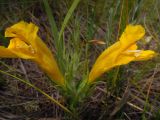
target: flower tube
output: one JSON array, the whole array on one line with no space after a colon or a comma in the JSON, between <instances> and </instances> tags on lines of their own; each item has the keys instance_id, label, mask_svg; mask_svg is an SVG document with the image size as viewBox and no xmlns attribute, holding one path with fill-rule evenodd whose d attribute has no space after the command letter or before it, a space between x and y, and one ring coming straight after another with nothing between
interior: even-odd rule
<instances>
[{"instance_id":1,"label":"flower tube","mask_svg":"<svg viewBox=\"0 0 160 120\"><path fill-rule=\"evenodd\" d=\"M113 68L114 67L130 63L132 61L137 61L146 60L150 59L155 56L156 53L154 51L150 50L138 50L137 48L136 42L142 38L144 36L145 32L144 28L140 25L128 25L121 36L119 40L111 46L102 52L100 56L98 57L89 74L88 84L89 83L91 83L96 80L96 78L100 77L103 73Z\"/></svg>"},{"instance_id":2,"label":"flower tube","mask_svg":"<svg viewBox=\"0 0 160 120\"><path fill-rule=\"evenodd\" d=\"M37 34L39 28L34 24L33 23L29 23L22 21L6 29L5 33L5 37L11 37L10 42L7 48L3 47L5 46L0 46L0 58L17 58L28 59L38 64L39 67L56 83L61 86L63 86L65 85L65 81L63 76L60 71L55 59L48 47L46 45Z\"/></svg>"}]
</instances>

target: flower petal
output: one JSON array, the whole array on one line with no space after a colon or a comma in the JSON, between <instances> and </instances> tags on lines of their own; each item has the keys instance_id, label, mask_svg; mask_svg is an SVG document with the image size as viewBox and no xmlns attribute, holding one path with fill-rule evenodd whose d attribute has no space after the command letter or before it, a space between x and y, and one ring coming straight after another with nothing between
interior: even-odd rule
<instances>
[{"instance_id":1,"label":"flower petal","mask_svg":"<svg viewBox=\"0 0 160 120\"><path fill-rule=\"evenodd\" d=\"M17 58L16 54L15 54L9 50L10 49L3 47L5 46L0 46L0 58Z\"/></svg>"},{"instance_id":2,"label":"flower petal","mask_svg":"<svg viewBox=\"0 0 160 120\"><path fill-rule=\"evenodd\" d=\"M127 64L135 59L135 52L136 52L138 47L136 46L138 45L134 44L131 46L125 51L119 54L116 59L114 63L116 67L118 65L122 65Z\"/></svg>"},{"instance_id":3,"label":"flower petal","mask_svg":"<svg viewBox=\"0 0 160 120\"><path fill-rule=\"evenodd\" d=\"M28 44L32 45L32 48L33 46L36 51L37 47L37 44L35 44L39 41L36 41L36 39L38 35L37 36L38 28L38 27L32 23L29 23L29 24L23 21L19 22L18 23L13 25L13 26L7 28L5 32L5 37L11 37L18 38L23 41L27 43Z\"/></svg>"},{"instance_id":4,"label":"flower petal","mask_svg":"<svg viewBox=\"0 0 160 120\"><path fill-rule=\"evenodd\" d=\"M141 53L137 56L136 57L134 61L148 60L154 57L156 54L154 51L150 50L144 50L146 51L141 51Z\"/></svg>"},{"instance_id":5,"label":"flower petal","mask_svg":"<svg viewBox=\"0 0 160 120\"><path fill-rule=\"evenodd\" d=\"M120 51L119 50L121 46L121 43L119 42L117 42L111 46L104 51L102 53L97 59L91 70L89 75L89 79L88 82L92 82L93 81L97 78L107 70L111 69L115 64L114 64L117 57L120 53L119 53Z\"/></svg>"},{"instance_id":6,"label":"flower petal","mask_svg":"<svg viewBox=\"0 0 160 120\"><path fill-rule=\"evenodd\" d=\"M141 39L144 35L145 33L145 29L140 25L128 25L125 30L122 34L120 38L120 42L122 43L123 47L123 49L128 49L128 47L129 47L137 41Z\"/></svg>"},{"instance_id":7,"label":"flower petal","mask_svg":"<svg viewBox=\"0 0 160 120\"><path fill-rule=\"evenodd\" d=\"M10 45L9 43L8 49L18 56L19 57L25 59L34 59L35 57L35 52L33 48L31 48L33 47L28 45L23 41L22 41L18 38L14 38L10 40Z\"/></svg>"},{"instance_id":8,"label":"flower petal","mask_svg":"<svg viewBox=\"0 0 160 120\"><path fill-rule=\"evenodd\" d=\"M116 52L117 53L121 45L121 43L119 41L115 43L114 44L103 51L97 59L96 62L98 62L107 58L109 54Z\"/></svg>"},{"instance_id":9,"label":"flower petal","mask_svg":"<svg viewBox=\"0 0 160 120\"><path fill-rule=\"evenodd\" d=\"M8 27L5 31L5 37L14 37L18 38L21 37L25 37L28 30L26 29L28 24L29 23L27 23L23 21L22 21L20 22L19 22L15 24L10 27Z\"/></svg>"}]
</instances>

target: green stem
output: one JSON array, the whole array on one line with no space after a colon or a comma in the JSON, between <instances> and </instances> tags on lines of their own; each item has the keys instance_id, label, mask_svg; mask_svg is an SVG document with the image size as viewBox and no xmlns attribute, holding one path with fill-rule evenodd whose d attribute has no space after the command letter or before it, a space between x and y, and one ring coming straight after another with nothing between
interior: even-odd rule
<instances>
[{"instance_id":1,"label":"green stem","mask_svg":"<svg viewBox=\"0 0 160 120\"><path fill-rule=\"evenodd\" d=\"M116 72L114 76L112 83L113 82L112 84L114 89L116 87L116 83L118 76L120 68L121 67L117 67L115 72Z\"/></svg>"}]
</instances>

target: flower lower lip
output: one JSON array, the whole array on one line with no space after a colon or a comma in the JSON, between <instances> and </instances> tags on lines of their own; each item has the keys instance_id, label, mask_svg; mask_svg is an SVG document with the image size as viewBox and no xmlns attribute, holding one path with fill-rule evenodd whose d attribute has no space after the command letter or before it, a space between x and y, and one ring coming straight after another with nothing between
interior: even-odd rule
<instances>
[{"instance_id":1,"label":"flower lower lip","mask_svg":"<svg viewBox=\"0 0 160 120\"><path fill-rule=\"evenodd\" d=\"M142 51L143 50L128 50L125 52L130 53L138 53Z\"/></svg>"}]
</instances>

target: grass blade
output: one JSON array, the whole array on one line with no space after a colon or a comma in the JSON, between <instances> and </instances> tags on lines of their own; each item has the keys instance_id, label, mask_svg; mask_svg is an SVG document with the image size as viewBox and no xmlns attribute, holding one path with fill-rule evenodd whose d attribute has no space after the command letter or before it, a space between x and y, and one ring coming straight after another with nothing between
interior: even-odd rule
<instances>
[{"instance_id":1,"label":"grass blade","mask_svg":"<svg viewBox=\"0 0 160 120\"><path fill-rule=\"evenodd\" d=\"M56 23L52 14L52 11L49 5L47 0L43 0L44 5L46 13L47 13L48 19L51 26L51 30L53 37L54 35L55 41L55 43L58 39L58 33L59 35L58 29ZM56 44L57 46L57 43Z\"/></svg>"},{"instance_id":2,"label":"grass blade","mask_svg":"<svg viewBox=\"0 0 160 120\"><path fill-rule=\"evenodd\" d=\"M16 79L20 81L33 88L45 96L50 100L59 106L65 111L71 114L73 113L67 108L60 103L56 100L43 91L39 88L35 86L27 81L13 75L4 71L0 70L1 73L7 75Z\"/></svg>"},{"instance_id":3,"label":"grass blade","mask_svg":"<svg viewBox=\"0 0 160 120\"><path fill-rule=\"evenodd\" d=\"M66 15L62 24L62 25L59 35L59 40L60 40L65 29L65 26L66 28L68 21L69 23L70 18L72 15L77 6L80 1L81 0L74 0L69 10Z\"/></svg>"}]
</instances>

